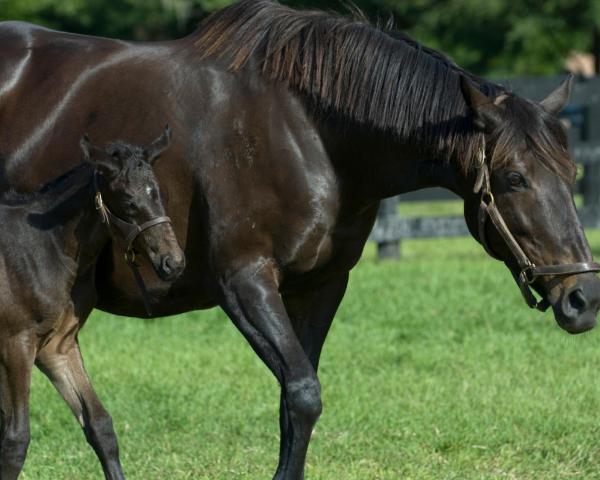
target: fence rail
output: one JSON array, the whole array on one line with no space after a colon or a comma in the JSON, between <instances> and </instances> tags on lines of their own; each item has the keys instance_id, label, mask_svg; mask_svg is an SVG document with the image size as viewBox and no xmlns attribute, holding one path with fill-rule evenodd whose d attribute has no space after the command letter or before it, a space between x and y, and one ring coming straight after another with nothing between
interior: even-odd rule
<instances>
[{"instance_id":1,"label":"fence rail","mask_svg":"<svg viewBox=\"0 0 600 480\"><path fill-rule=\"evenodd\" d=\"M584 228L600 228L600 76L592 79L575 82L570 103L563 113L563 117L568 124L572 156L575 162L583 166L583 176L578 183L577 190L583 197L583 205L579 212ZM377 221L370 238L378 244L378 253L380 258L398 258L400 254L400 243L402 239L453 237L470 235L463 216L450 216L403 218L398 215L398 202L435 201L458 199L453 193L442 189L429 189L407 194L382 201ZM540 93L548 93L559 84L562 79L558 77L537 78L533 77L524 77L504 82L509 88L527 98L540 101Z\"/></svg>"}]
</instances>

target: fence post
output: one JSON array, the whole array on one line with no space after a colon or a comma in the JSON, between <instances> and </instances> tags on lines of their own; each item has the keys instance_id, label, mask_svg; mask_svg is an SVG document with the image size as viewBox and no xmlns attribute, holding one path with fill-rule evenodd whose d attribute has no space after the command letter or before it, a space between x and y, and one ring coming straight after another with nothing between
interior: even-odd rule
<instances>
[{"instance_id":1,"label":"fence post","mask_svg":"<svg viewBox=\"0 0 600 480\"><path fill-rule=\"evenodd\" d=\"M392 227L394 220L398 215L397 211L398 197L392 197L381 201L378 213L377 221L384 232L383 237L384 238L377 243L377 252L379 260L398 259L400 258L400 239L393 239L394 235L388 234Z\"/></svg>"},{"instance_id":2,"label":"fence post","mask_svg":"<svg viewBox=\"0 0 600 480\"><path fill-rule=\"evenodd\" d=\"M598 224L600 220L600 164L596 163L584 164L584 175L582 181L583 198L584 208L587 214L594 218L594 223ZM596 104L591 104L587 109L585 122L586 126L583 133L585 141L598 140L598 129L600 129L600 106Z\"/></svg>"}]
</instances>

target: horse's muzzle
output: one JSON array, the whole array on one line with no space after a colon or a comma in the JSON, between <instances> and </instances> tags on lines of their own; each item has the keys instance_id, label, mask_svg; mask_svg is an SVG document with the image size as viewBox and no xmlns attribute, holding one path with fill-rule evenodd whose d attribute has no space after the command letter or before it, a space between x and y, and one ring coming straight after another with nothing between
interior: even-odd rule
<instances>
[{"instance_id":1,"label":"horse's muzzle","mask_svg":"<svg viewBox=\"0 0 600 480\"><path fill-rule=\"evenodd\" d=\"M560 327L572 334L577 334L585 332L592 329L596 324L598 311L600 308L600 279L593 273L575 275L576 281L568 286L559 286L560 293L551 296L550 300L556 320Z\"/></svg>"}]
</instances>

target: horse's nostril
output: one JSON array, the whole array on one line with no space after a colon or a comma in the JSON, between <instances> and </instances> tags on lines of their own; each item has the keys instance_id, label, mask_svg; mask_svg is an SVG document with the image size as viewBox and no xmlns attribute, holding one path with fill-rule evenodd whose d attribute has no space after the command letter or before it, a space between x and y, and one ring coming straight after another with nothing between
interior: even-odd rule
<instances>
[{"instance_id":1,"label":"horse's nostril","mask_svg":"<svg viewBox=\"0 0 600 480\"><path fill-rule=\"evenodd\" d=\"M570 306L577 311L583 311L587 305L587 301L584 295L582 290L578 288L574 290L570 293L568 298Z\"/></svg>"},{"instance_id":2,"label":"horse's nostril","mask_svg":"<svg viewBox=\"0 0 600 480\"><path fill-rule=\"evenodd\" d=\"M164 258L163 256L162 267L163 271L167 274L170 274L173 270L174 266L173 265L173 260L171 256L165 256Z\"/></svg>"}]
</instances>

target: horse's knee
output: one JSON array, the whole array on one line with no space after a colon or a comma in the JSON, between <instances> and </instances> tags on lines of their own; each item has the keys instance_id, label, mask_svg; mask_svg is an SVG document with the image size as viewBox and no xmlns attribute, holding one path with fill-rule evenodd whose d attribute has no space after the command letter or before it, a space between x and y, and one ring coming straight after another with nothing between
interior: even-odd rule
<instances>
[{"instance_id":1,"label":"horse's knee","mask_svg":"<svg viewBox=\"0 0 600 480\"><path fill-rule=\"evenodd\" d=\"M322 411L321 390L319 380L315 377L311 377L288 384L286 391L286 403L291 413L311 421L316 421L320 415Z\"/></svg>"}]
</instances>

